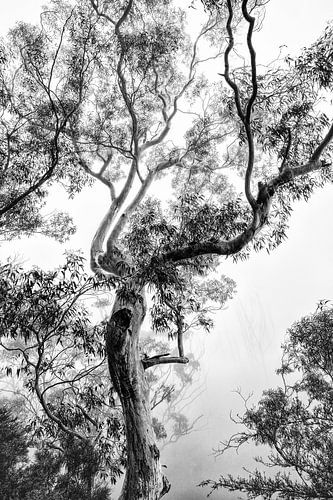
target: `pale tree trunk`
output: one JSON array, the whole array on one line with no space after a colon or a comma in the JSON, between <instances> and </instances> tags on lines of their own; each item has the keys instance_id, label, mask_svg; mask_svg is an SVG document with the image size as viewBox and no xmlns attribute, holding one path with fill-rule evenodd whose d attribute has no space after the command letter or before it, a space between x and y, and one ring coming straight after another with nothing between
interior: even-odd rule
<instances>
[{"instance_id":1,"label":"pale tree trunk","mask_svg":"<svg viewBox=\"0 0 333 500\"><path fill-rule=\"evenodd\" d=\"M125 421L127 454L127 468L123 487L119 500L158 500L168 492L170 488L168 481L162 474L158 449L156 445L154 433L151 422L151 413L148 387L139 351L139 338L140 330L145 314L145 302L142 294L138 294L136 299L124 302L117 298L107 327L106 344L109 368L112 382L120 398Z\"/></svg>"}]
</instances>

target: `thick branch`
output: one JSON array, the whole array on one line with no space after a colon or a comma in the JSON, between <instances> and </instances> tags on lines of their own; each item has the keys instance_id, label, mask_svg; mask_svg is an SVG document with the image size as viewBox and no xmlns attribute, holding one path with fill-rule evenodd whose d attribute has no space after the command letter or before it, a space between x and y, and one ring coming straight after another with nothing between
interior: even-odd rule
<instances>
[{"instance_id":1,"label":"thick branch","mask_svg":"<svg viewBox=\"0 0 333 500\"><path fill-rule=\"evenodd\" d=\"M132 187L134 181L136 170L135 164L135 160L132 160L132 162L126 181L118 197L114 199L102 221L99 226L94 236L91 247L91 266L93 270L98 269L97 260L98 256L104 253L103 246L109 231L116 216L126 199Z\"/></svg>"},{"instance_id":2,"label":"thick branch","mask_svg":"<svg viewBox=\"0 0 333 500\"><path fill-rule=\"evenodd\" d=\"M180 364L187 364L190 360L186 357L174 357L170 356L167 354L163 354L163 355L151 357L152 358L147 358L142 360L142 363L145 370L153 366L163 364L177 363Z\"/></svg>"},{"instance_id":3,"label":"thick branch","mask_svg":"<svg viewBox=\"0 0 333 500\"><path fill-rule=\"evenodd\" d=\"M107 249L112 248L114 244L117 240L119 236L127 222L130 216L138 206L144 197L148 190L153 180L155 173L154 171L150 171L147 176L137 193L133 200L126 209L117 222L108 239L107 244Z\"/></svg>"},{"instance_id":4,"label":"thick branch","mask_svg":"<svg viewBox=\"0 0 333 500\"><path fill-rule=\"evenodd\" d=\"M300 177L320 169L328 165L319 160L310 160L309 162L301 166L291 169L286 169L266 184L262 184L256 202L256 208L253 213L252 221L242 233L230 240L221 240L217 242L209 240L200 242L177 249L166 252L161 256L161 262L171 261L175 262L207 254L226 255L236 254L246 246L266 224L272 199L276 190L292 181L295 177ZM330 130L317 150L323 150L322 146L323 142L327 146L330 141L326 138L333 136L333 126Z\"/></svg>"},{"instance_id":5,"label":"thick branch","mask_svg":"<svg viewBox=\"0 0 333 500\"><path fill-rule=\"evenodd\" d=\"M119 235L128 221L130 216L140 203L144 197L155 175L154 171L149 172L131 203L126 208L117 221L107 239L107 236L120 209L125 202L132 186L136 171L135 166L136 161L133 160L130 172L127 180L120 195L114 200L98 229L94 238L91 249L91 268L96 271L98 269L118 275L117 264L119 260L120 256L119 252L114 252L116 243ZM102 253L105 258L103 262L107 262L107 269L99 258ZM104 245L106 241L106 252L104 252Z\"/></svg>"}]
</instances>

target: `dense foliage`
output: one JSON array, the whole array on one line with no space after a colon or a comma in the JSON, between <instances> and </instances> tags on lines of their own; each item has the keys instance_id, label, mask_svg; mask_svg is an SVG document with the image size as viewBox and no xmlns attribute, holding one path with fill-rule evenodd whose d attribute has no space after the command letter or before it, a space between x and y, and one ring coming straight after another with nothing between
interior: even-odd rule
<instances>
[{"instance_id":1,"label":"dense foliage","mask_svg":"<svg viewBox=\"0 0 333 500\"><path fill-rule=\"evenodd\" d=\"M123 462L123 433L121 417L116 407L106 372L105 353L103 342L104 324L90 325L88 310L89 294L95 294L103 285L104 291L111 287L109 282L102 283L84 273L82 256L68 254L65 264L52 273L35 268L29 272L10 264L2 266L0 277L1 286L0 315L0 344L3 349L2 366L8 378L9 387L25 401L24 409L31 431L31 438L37 442L41 439L47 443L75 439L75 446L89 447L89 456L95 456L96 470L110 477L112 483L120 475Z\"/></svg>"},{"instance_id":2,"label":"dense foliage","mask_svg":"<svg viewBox=\"0 0 333 500\"><path fill-rule=\"evenodd\" d=\"M11 413L10 409L1 403L0 410L0 488L4 498L9 499L15 488L15 485L18 481L21 469L27 460L28 452L28 444L22 428L19 424L17 418Z\"/></svg>"},{"instance_id":3,"label":"dense foliage","mask_svg":"<svg viewBox=\"0 0 333 500\"><path fill-rule=\"evenodd\" d=\"M21 499L36 498L28 495L41 495L54 500L82 498L96 499L109 498L105 484L114 484L125 466L123 421L119 406L119 401L108 379L103 340L105 321L91 325L89 319L93 306L102 307L104 302L107 308L114 285L114 280L89 277L84 270L84 259L78 254L67 254L65 263L55 271L47 272L36 267L28 271L14 264L2 265L0 276L0 344L2 348L2 390L12 394L15 398L11 405L1 406L2 424L2 490L6 500L18 495ZM163 371L152 373L148 380L152 393L152 409L159 407L153 421L156 437L165 445L192 431L197 419L189 422L181 404L185 398L189 404L197 391L191 387L194 375L200 366L194 359L189 369L180 367L173 377ZM166 350L168 346L151 337L146 337L141 344L142 355L147 358L158 349Z\"/></svg>"},{"instance_id":4,"label":"dense foliage","mask_svg":"<svg viewBox=\"0 0 333 500\"><path fill-rule=\"evenodd\" d=\"M29 500L35 500L46 498L53 500L105 500L109 498L108 488L100 485L95 480L97 463L95 453L88 444L82 444L72 439L63 439L59 443L47 446L39 445L37 450L32 448L31 435L22 415L22 407L18 401L6 402L2 401L0 407L0 463L1 467L0 482L1 493L3 500L12 500L16 499ZM15 415L20 412L20 419Z\"/></svg>"}]
</instances>

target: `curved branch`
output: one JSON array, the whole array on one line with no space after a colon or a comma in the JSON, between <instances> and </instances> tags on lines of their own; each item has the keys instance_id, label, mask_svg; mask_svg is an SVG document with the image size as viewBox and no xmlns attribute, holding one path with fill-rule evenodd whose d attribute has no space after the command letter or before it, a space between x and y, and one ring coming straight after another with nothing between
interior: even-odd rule
<instances>
[{"instance_id":1,"label":"curved branch","mask_svg":"<svg viewBox=\"0 0 333 500\"><path fill-rule=\"evenodd\" d=\"M132 187L134 180L136 171L135 160L132 160L131 166L125 183L118 197L113 200L107 212L101 222L94 236L91 246L91 267L93 271L97 271L100 267L97 261L98 260L98 256L104 253L103 247L109 231L120 209L124 203Z\"/></svg>"},{"instance_id":2,"label":"curved branch","mask_svg":"<svg viewBox=\"0 0 333 500\"><path fill-rule=\"evenodd\" d=\"M33 184L25 191L19 195L0 210L0 217L11 210L31 194L35 192L51 178L57 165L59 160L58 147L58 138L61 132L57 132L57 133L53 142L54 144L51 149L51 164L47 171Z\"/></svg>"},{"instance_id":3,"label":"curved branch","mask_svg":"<svg viewBox=\"0 0 333 500\"><path fill-rule=\"evenodd\" d=\"M246 111L244 123L248 142L248 163L245 178L245 193L249 203L254 211L256 207L256 202L251 191L251 178L254 165L254 142L251 124L251 117L253 105L256 99L258 90L256 66L256 54L253 46L252 39L253 31L255 22L255 18L248 13L247 8L248 0L243 0L242 5L242 12L244 17L249 24L247 36L247 44L250 55L251 65L251 70L252 92L246 106Z\"/></svg>"},{"instance_id":4,"label":"curved branch","mask_svg":"<svg viewBox=\"0 0 333 500\"><path fill-rule=\"evenodd\" d=\"M327 134L316 150L309 162L292 169L285 169L270 181L266 183L261 184L256 203L256 207L253 213L252 221L242 233L230 240L221 240L217 242L209 240L196 243L192 245L188 245L181 248L168 251L161 255L160 260L163 262L170 261L177 262L186 259L208 254L224 255L226 256L236 254L246 246L266 224L270 209L272 199L277 189L289 183L295 178L300 177L319 170L329 165L318 159L318 152L323 152L333 138L333 124Z\"/></svg>"},{"instance_id":5,"label":"curved branch","mask_svg":"<svg viewBox=\"0 0 333 500\"><path fill-rule=\"evenodd\" d=\"M162 102L162 113L165 124L165 126L157 137L144 143L140 148L140 153L142 153L148 149L162 142L168 134L170 130L172 122L178 111L178 102L193 82L195 77L196 66L201 62L197 60L197 55L199 40L216 25L216 22L212 24L208 22L202 29L194 41L192 55L189 67L189 71L187 79L178 94L174 96L172 110L169 116L167 115L166 102L164 97L158 90L158 74L155 66L153 69L155 76L155 91L157 95Z\"/></svg>"},{"instance_id":6,"label":"curved branch","mask_svg":"<svg viewBox=\"0 0 333 500\"><path fill-rule=\"evenodd\" d=\"M107 249L112 249L113 245L117 240L121 232L128 220L130 216L138 206L144 197L148 190L153 180L155 175L155 171L150 171L141 186L133 200L122 214L116 224L109 237L107 241Z\"/></svg>"},{"instance_id":7,"label":"curved branch","mask_svg":"<svg viewBox=\"0 0 333 500\"><path fill-rule=\"evenodd\" d=\"M251 191L251 179L254 163L254 144L253 135L251 127L251 115L253 105L257 96L256 54L252 42L252 37L255 20L254 16L250 16L247 10L247 0L242 0L242 12L244 17L249 24L247 36L247 45L250 53L251 65L251 70L252 90L251 95L247 103L245 113L242 107L240 93L237 83L230 78L230 69L229 56L234 46L234 38L232 24L234 14L231 0L227 0L228 11L229 13L226 26L229 39L228 45L224 55L224 63L225 71L223 75L227 83L233 91L237 113L244 126L247 138L248 146L248 162L245 177L245 193L248 201L254 212L256 208L256 202Z\"/></svg>"},{"instance_id":8,"label":"curved branch","mask_svg":"<svg viewBox=\"0 0 333 500\"><path fill-rule=\"evenodd\" d=\"M38 350L39 359L35 368L35 377L34 388L38 399L42 407L46 414L53 422L57 424L60 429L67 434L77 438L82 441L86 441L86 437L70 428L63 423L50 409L44 397L39 385L39 369L42 361L43 353L40 347Z\"/></svg>"}]
</instances>

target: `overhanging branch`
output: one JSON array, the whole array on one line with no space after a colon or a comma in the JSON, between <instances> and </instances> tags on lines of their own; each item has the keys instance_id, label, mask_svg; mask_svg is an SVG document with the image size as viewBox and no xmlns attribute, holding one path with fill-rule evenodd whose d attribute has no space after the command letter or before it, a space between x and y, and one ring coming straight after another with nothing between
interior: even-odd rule
<instances>
[{"instance_id":1,"label":"overhanging branch","mask_svg":"<svg viewBox=\"0 0 333 500\"><path fill-rule=\"evenodd\" d=\"M226 256L236 254L246 246L266 224L270 209L272 199L277 189L289 183L294 179L319 170L329 165L318 159L312 160L298 167L291 169L285 169L270 181L266 183L261 184L251 222L243 232L230 240L213 241L209 240L203 241L165 252L160 258L162 262L171 261L175 262L207 254L224 255ZM318 147L313 156L317 155L316 151L323 151L332 139L333 133L333 124L328 133Z\"/></svg>"}]
</instances>

